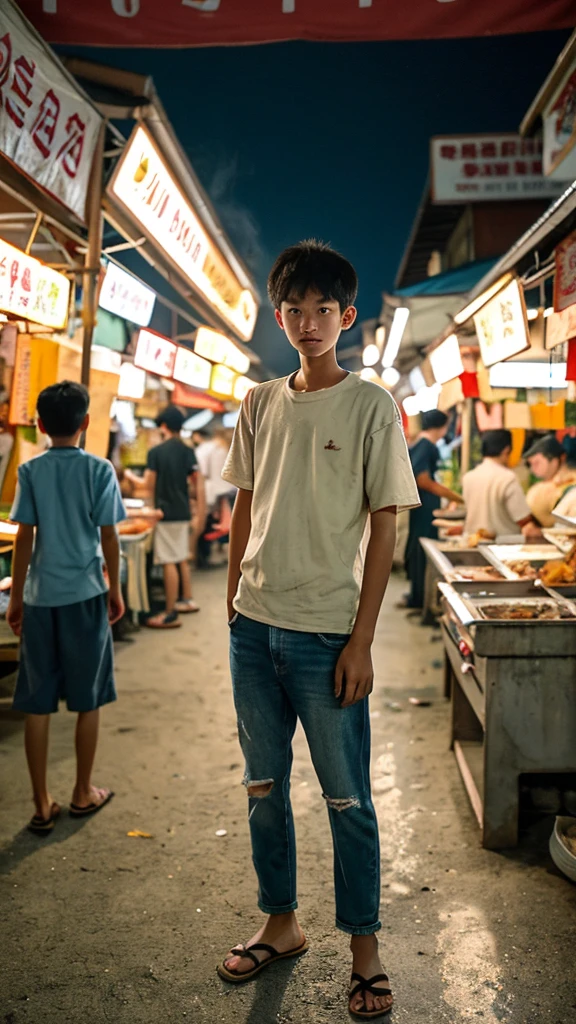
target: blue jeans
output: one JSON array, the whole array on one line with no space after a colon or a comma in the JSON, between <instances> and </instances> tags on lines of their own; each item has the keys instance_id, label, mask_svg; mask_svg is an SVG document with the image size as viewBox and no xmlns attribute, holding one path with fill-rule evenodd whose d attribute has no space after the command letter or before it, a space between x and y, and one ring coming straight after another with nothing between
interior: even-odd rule
<instances>
[{"instance_id":1,"label":"blue jeans","mask_svg":"<svg viewBox=\"0 0 576 1024\"><path fill-rule=\"evenodd\" d=\"M293 735L299 718L306 734L314 766L326 800L333 839L337 927L350 935L369 935L379 930L380 862L378 827L370 790L370 730L368 698L344 709L334 695L335 668L340 654L349 639L347 635L306 633L269 626L236 614L231 623L231 669L240 740L246 763L245 783L249 793L249 814L253 859L259 882L259 909L268 914L286 913L297 908L295 835L290 796ZM250 796L250 788L258 788L263 795Z\"/></svg>"}]
</instances>

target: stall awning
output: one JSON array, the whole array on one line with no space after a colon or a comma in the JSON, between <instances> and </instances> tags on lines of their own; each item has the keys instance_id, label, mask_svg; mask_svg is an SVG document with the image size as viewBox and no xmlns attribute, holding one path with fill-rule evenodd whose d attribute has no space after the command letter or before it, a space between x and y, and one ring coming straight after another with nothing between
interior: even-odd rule
<instances>
[{"instance_id":1,"label":"stall awning","mask_svg":"<svg viewBox=\"0 0 576 1024\"><path fill-rule=\"evenodd\" d=\"M394 294L405 297L450 295L466 293L470 291L478 281L486 275L496 263L495 259L476 261L429 277L409 287L398 289Z\"/></svg>"}]
</instances>

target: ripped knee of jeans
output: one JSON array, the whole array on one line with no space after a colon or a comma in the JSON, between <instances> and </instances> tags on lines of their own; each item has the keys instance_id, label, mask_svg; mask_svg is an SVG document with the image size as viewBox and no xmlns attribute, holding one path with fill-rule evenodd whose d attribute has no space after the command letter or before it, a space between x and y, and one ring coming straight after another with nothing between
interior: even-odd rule
<instances>
[{"instance_id":1,"label":"ripped knee of jeans","mask_svg":"<svg viewBox=\"0 0 576 1024\"><path fill-rule=\"evenodd\" d=\"M249 797L254 798L261 799L270 795L274 785L274 779L254 780L245 777L244 782Z\"/></svg>"},{"instance_id":2,"label":"ripped knee of jeans","mask_svg":"<svg viewBox=\"0 0 576 1024\"><path fill-rule=\"evenodd\" d=\"M353 796L345 798L333 798L324 793L323 792L323 797L326 802L328 807L335 811L342 812L350 809L357 808L361 806L359 798L357 796Z\"/></svg>"}]
</instances>

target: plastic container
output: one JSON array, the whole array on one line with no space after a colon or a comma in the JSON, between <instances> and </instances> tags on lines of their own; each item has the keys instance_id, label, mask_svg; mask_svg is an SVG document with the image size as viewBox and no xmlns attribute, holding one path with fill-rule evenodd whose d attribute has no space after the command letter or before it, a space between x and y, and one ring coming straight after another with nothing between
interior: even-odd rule
<instances>
[{"instance_id":1,"label":"plastic container","mask_svg":"<svg viewBox=\"0 0 576 1024\"><path fill-rule=\"evenodd\" d=\"M564 817L560 816L556 818L554 830L551 836L549 845L550 853L555 864L564 875L574 882L576 882L576 855L571 853L563 841L562 834L565 834L568 828L572 828L576 835L576 817Z\"/></svg>"}]
</instances>

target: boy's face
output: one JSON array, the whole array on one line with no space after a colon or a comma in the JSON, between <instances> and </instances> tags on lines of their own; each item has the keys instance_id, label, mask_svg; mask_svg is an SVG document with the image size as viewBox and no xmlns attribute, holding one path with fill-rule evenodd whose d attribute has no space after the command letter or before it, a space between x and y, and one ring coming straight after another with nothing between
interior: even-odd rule
<instances>
[{"instance_id":1,"label":"boy's face","mask_svg":"<svg viewBox=\"0 0 576 1024\"><path fill-rule=\"evenodd\" d=\"M283 302L280 309L275 312L276 319L280 327L284 330L291 345L303 356L308 358L323 356L335 347L342 330L348 330L353 324L357 315L356 309L351 305L342 313L338 302L332 299L326 300L317 292L309 290L301 300L294 296Z\"/></svg>"}]
</instances>

